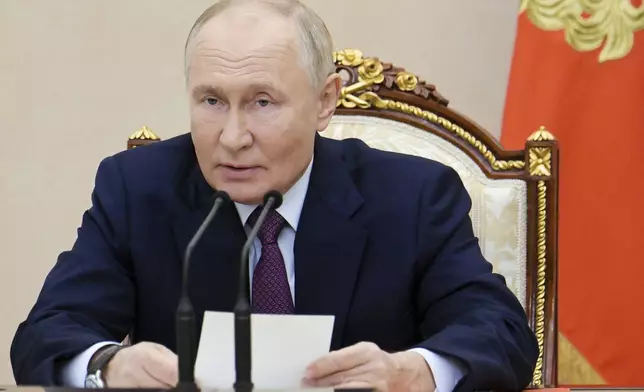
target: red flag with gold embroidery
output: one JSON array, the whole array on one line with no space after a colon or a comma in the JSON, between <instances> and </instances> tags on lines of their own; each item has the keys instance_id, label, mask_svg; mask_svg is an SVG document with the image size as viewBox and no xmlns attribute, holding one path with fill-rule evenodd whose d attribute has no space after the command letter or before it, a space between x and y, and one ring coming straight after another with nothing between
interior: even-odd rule
<instances>
[{"instance_id":1,"label":"red flag with gold embroidery","mask_svg":"<svg viewBox=\"0 0 644 392\"><path fill-rule=\"evenodd\" d=\"M522 0L505 109L501 141L506 148L523 148L526 138L543 124L560 142L559 266L558 323L560 336L559 380L563 385L604 383L619 386L644 385L644 310L644 174L644 8L641 0Z\"/></svg>"}]
</instances>

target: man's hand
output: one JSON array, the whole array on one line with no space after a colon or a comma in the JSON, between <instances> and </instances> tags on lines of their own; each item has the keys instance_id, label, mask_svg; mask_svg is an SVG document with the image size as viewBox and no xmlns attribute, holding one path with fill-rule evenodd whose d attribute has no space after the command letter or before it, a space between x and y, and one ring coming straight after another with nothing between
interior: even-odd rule
<instances>
[{"instance_id":1,"label":"man's hand","mask_svg":"<svg viewBox=\"0 0 644 392\"><path fill-rule=\"evenodd\" d=\"M413 352L401 352L392 354L382 351L376 344L363 342L328 354L317 360L308 366L304 382L305 386L320 387L351 388L372 388L384 392L411 391L432 391L436 388L432 372L424 358L420 354Z\"/></svg>"},{"instance_id":2,"label":"man's hand","mask_svg":"<svg viewBox=\"0 0 644 392\"><path fill-rule=\"evenodd\" d=\"M172 388L176 386L178 379L178 358L174 353L165 347L155 343L141 342L130 347L120 350L110 361L105 369L104 378L109 388Z\"/></svg>"}]
</instances>

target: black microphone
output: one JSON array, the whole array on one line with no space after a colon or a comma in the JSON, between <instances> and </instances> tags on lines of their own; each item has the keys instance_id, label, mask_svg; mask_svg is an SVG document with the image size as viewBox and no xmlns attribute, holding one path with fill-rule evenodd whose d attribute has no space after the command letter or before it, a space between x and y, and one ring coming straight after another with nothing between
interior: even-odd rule
<instances>
[{"instance_id":1,"label":"black microphone","mask_svg":"<svg viewBox=\"0 0 644 392\"><path fill-rule=\"evenodd\" d=\"M213 194L214 200L213 205L208 215L190 241L186 249L183 262L182 279L182 290L176 313L176 331L178 362L179 379L178 387L197 388L194 379L194 370L197 350L196 343L195 317L193 307L189 297L188 289L189 275L189 268L192 254L195 247L208 227L221 206L230 199L228 194L222 191L218 191Z\"/></svg>"},{"instance_id":2,"label":"black microphone","mask_svg":"<svg viewBox=\"0 0 644 392\"><path fill-rule=\"evenodd\" d=\"M264 197L264 205L261 212L250 233L242 249L240 263L239 286L237 301L234 309L235 325L234 323L235 341L235 361L236 377L234 388L237 392L248 392L253 389L253 385L251 377L251 369L252 365L251 356L251 309L249 295L249 251L259 231L265 220L268 213L271 209L277 209L282 203L282 195L277 191L268 191Z\"/></svg>"}]
</instances>

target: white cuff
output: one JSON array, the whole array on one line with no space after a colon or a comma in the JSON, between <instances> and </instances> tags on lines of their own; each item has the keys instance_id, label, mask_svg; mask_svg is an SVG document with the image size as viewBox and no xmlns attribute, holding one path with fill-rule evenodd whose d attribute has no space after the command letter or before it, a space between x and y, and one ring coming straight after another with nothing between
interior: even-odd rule
<instances>
[{"instance_id":1,"label":"white cuff","mask_svg":"<svg viewBox=\"0 0 644 392\"><path fill-rule=\"evenodd\" d=\"M87 368L90 360L95 353L101 348L107 345L116 344L121 345L117 342L104 341L106 342L100 342L93 345L73 358L62 367L61 380L64 386L79 388L84 388L85 384L85 380L87 373Z\"/></svg>"},{"instance_id":2,"label":"white cuff","mask_svg":"<svg viewBox=\"0 0 644 392\"><path fill-rule=\"evenodd\" d=\"M456 360L452 358L441 356L424 348L415 348L410 350L408 350L421 354L426 361L432 372L436 386L435 392L452 392L465 373L464 366Z\"/></svg>"}]
</instances>

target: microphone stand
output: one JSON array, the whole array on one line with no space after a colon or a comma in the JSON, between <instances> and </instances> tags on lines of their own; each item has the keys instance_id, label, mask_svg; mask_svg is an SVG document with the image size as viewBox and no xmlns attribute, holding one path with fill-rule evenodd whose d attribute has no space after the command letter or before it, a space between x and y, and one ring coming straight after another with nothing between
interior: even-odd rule
<instances>
[{"instance_id":1,"label":"microphone stand","mask_svg":"<svg viewBox=\"0 0 644 392\"><path fill-rule=\"evenodd\" d=\"M282 195L276 191L269 191L264 197L264 206L247 239L242 249L240 262L239 287L236 305L234 309L235 353L235 359L236 379L234 385L235 392L248 392L252 391L253 387L251 372L252 365L251 330L251 309L249 296L249 278L248 274L249 266L249 254L250 248L267 216L268 212L274 208L278 208L282 202Z\"/></svg>"},{"instance_id":2,"label":"microphone stand","mask_svg":"<svg viewBox=\"0 0 644 392\"><path fill-rule=\"evenodd\" d=\"M219 191L214 194L215 200L209 213L189 243L186 249L183 262L182 277L182 290L176 313L176 330L179 378L177 388L184 390L196 390L197 388L194 378L194 370L197 350L196 343L195 316L193 306L190 300L188 291L189 275L189 268L192 254L195 247L220 208L225 202L230 200L228 195L224 191Z\"/></svg>"}]
</instances>

